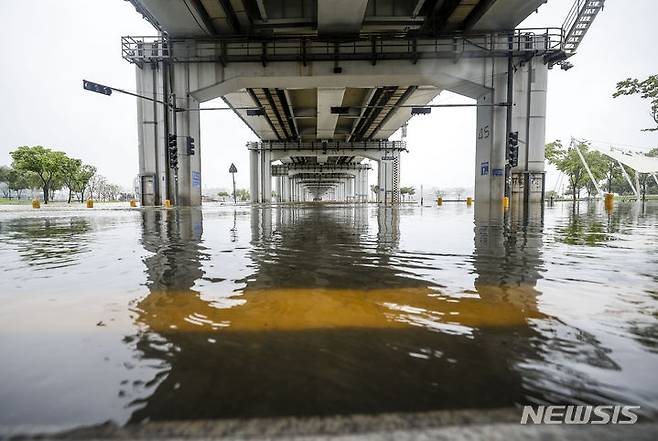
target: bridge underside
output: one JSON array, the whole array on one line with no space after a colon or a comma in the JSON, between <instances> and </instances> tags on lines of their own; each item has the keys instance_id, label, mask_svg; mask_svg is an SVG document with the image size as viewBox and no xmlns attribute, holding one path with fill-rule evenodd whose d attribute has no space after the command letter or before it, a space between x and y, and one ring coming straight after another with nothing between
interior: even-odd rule
<instances>
[{"instance_id":1,"label":"bridge underside","mask_svg":"<svg viewBox=\"0 0 658 441\"><path fill-rule=\"evenodd\" d=\"M129 0L156 28L173 36L197 37L202 36L236 36L265 37L279 35L298 35L327 37L395 32L413 36L434 36L451 32L473 32L511 30L546 1L542 0L184 0Z\"/></svg>"},{"instance_id":2,"label":"bridge underside","mask_svg":"<svg viewBox=\"0 0 658 441\"><path fill-rule=\"evenodd\" d=\"M252 201L261 203L326 199L367 202L369 192L367 159L377 164L376 201L386 204L399 203L400 154L406 150L405 144L388 142L389 137L410 119L414 108L425 106L445 89L477 100L477 112L475 200L500 204L505 193L505 177L509 174L513 200L539 200L543 191L546 60L559 55L561 42L549 30L538 32L513 31L514 27L544 1L499 0L465 1L443 0L260 1L234 0L130 0L164 34L151 38L123 38L123 57L137 66L137 89L141 95L173 98L177 108L140 101L140 166L143 205L158 205L168 198L182 205L199 205L201 200L200 144L193 156L179 150L177 168L169 168L168 133L199 139L199 107L202 102L221 97L262 141L249 145ZM519 167L507 168L506 145L508 131L520 132Z\"/></svg>"}]
</instances>

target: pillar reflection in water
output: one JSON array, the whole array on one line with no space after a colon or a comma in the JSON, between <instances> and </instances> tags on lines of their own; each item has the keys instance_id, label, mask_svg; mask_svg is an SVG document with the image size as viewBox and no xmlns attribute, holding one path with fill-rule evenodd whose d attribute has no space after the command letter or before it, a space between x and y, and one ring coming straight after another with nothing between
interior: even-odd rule
<instances>
[{"instance_id":1,"label":"pillar reflection in water","mask_svg":"<svg viewBox=\"0 0 658 441\"><path fill-rule=\"evenodd\" d=\"M475 248L471 263L476 274L475 291L451 294L416 273L421 266L424 271L440 271L436 255L400 251L400 236L415 232L400 230L400 209L342 207L271 207L251 209L250 276L234 280L237 287L220 299L207 300L198 282L206 264L221 267L223 260L204 248L199 210L144 213L144 246L155 255L145 258L150 294L137 303L138 347L143 357L162 364L162 373L146 386L153 388L149 397L135 405L132 421L176 419L321 415L486 407L508 407L542 395L528 386L537 381L524 366L542 363L543 355L537 351L545 339L535 323L548 320L538 309L536 284L541 275L541 226L519 224L523 234L508 234L503 218L476 212Z\"/></svg>"},{"instance_id":2,"label":"pillar reflection in water","mask_svg":"<svg viewBox=\"0 0 658 441\"><path fill-rule=\"evenodd\" d=\"M530 402L607 404L615 402L614 398L591 393L605 389L588 376L588 366L615 370L619 368L607 354L607 350L592 336L555 318L541 313L539 303L542 293L537 287L545 268L543 257L544 226L543 207L538 204L531 204L524 210L512 210L503 214L499 209L482 204L475 207L475 241L474 264L477 275L475 286L479 296L484 301L510 306L525 318L525 324L513 331L516 337L514 350L516 358L513 368L520 377L520 393ZM570 375L560 375L565 366L570 366Z\"/></svg>"}]
</instances>

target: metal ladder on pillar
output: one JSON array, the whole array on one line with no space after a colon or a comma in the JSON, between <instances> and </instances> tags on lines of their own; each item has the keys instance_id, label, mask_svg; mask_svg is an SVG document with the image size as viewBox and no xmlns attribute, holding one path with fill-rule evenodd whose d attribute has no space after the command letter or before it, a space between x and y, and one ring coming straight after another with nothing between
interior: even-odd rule
<instances>
[{"instance_id":1,"label":"metal ladder on pillar","mask_svg":"<svg viewBox=\"0 0 658 441\"><path fill-rule=\"evenodd\" d=\"M568 56L573 55L576 51L599 12L603 9L605 0L576 0L563 25L563 29L565 33L564 49Z\"/></svg>"}]
</instances>

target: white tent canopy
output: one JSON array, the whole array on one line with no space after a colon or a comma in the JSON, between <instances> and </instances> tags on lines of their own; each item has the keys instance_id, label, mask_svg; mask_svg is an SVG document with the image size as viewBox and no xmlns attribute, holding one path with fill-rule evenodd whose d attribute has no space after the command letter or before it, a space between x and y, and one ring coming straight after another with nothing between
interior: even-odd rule
<instances>
[{"instance_id":1,"label":"white tent canopy","mask_svg":"<svg viewBox=\"0 0 658 441\"><path fill-rule=\"evenodd\" d=\"M620 162L638 172L643 173L658 173L658 158L654 157L649 157L641 153L622 150L614 147L604 148L593 146L592 147L609 157Z\"/></svg>"}]
</instances>

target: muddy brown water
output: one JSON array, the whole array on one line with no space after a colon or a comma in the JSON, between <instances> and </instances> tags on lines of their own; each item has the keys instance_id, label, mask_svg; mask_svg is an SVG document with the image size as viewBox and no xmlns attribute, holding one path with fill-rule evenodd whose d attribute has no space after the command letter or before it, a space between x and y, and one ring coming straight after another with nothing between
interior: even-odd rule
<instances>
[{"instance_id":1,"label":"muddy brown water","mask_svg":"<svg viewBox=\"0 0 658 441\"><path fill-rule=\"evenodd\" d=\"M146 421L428 411L446 409L494 409L535 403L640 405L644 416L656 419L658 405L658 202L644 204L620 203L609 213L598 203L558 204L525 215L457 204L429 207L282 206L269 208L206 206L202 209L132 210L117 207L82 210L53 207L38 211L17 207L0 207L0 434L53 431L112 421L118 425Z\"/></svg>"}]
</instances>

